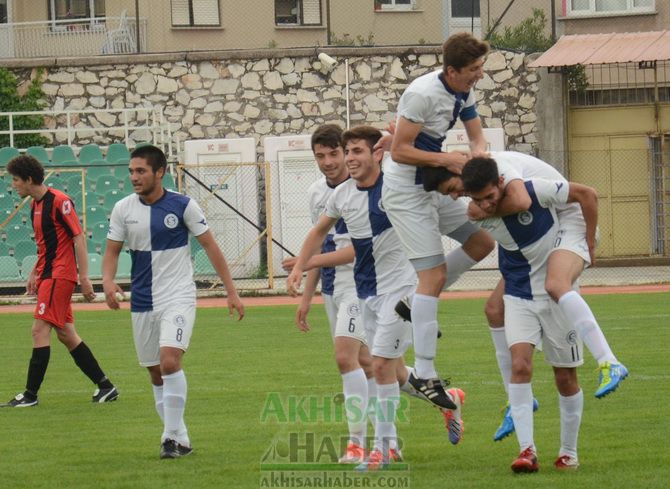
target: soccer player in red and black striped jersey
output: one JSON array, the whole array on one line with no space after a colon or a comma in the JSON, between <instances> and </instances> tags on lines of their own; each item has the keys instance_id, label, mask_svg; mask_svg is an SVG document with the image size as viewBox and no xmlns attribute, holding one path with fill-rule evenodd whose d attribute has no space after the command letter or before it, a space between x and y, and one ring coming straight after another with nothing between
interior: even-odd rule
<instances>
[{"instance_id":1,"label":"soccer player in red and black striped jersey","mask_svg":"<svg viewBox=\"0 0 670 489\"><path fill-rule=\"evenodd\" d=\"M13 158L7 165L7 170L12 176L12 185L20 197L32 196L31 215L37 248L38 259L28 278L26 289L28 294L37 295L37 301L32 329L33 350L28 369L26 389L3 407L28 407L38 405L37 395L49 363L51 330L55 329L59 341L64 344L72 356L76 364L89 379L97 385L92 400L95 404L116 400L119 394L116 388L106 377L88 346L84 343L75 330L71 304L71 298L78 279L84 298L90 302L96 296L89 278L86 239L71 199L61 191L47 187L44 183L44 167L29 154Z\"/></svg>"}]
</instances>

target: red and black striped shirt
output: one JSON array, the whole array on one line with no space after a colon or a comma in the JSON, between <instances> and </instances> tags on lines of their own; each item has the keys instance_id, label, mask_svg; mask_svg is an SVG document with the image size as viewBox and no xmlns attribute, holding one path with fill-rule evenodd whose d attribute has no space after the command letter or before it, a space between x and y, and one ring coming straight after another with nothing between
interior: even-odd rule
<instances>
[{"instance_id":1,"label":"red and black striped shirt","mask_svg":"<svg viewBox=\"0 0 670 489\"><path fill-rule=\"evenodd\" d=\"M50 188L40 200L33 200L31 207L31 217L36 240L38 258L35 271L38 279L60 278L77 282L78 275L74 249L73 237L83 232L72 201L69 196L58 190Z\"/></svg>"}]
</instances>

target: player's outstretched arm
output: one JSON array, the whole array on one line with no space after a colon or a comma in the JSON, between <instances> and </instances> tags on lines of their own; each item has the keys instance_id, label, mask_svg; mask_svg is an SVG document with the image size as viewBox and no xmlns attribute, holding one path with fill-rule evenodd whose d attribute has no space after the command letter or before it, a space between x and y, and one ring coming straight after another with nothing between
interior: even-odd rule
<instances>
[{"instance_id":1,"label":"player's outstretched arm","mask_svg":"<svg viewBox=\"0 0 670 489\"><path fill-rule=\"evenodd\" d=\"M91 302L96 296L93 287L88 275L88 257L86 239L84 233L81 233L73 237L73 241L75 246L75 252L78 268L79 281L82 295L83 295L86 301Z\"/></svg>"},{"instance_id":2,"label":"player's outstretched arm","mask_svg":"<svg viewBox=\"0 0 670 489\"><path fill-rule=\"evenodd\" d=\"M315 268L308 271L301 301L296 312L295 321L296 326L302 331L306 332L310 330L310 326L307 321L307 317L311 307L311 303L320 277L320 268Z\"/></svg>"},{"instance_id":3,"label":"player's outstretched arm","mask_svg":"<svg viewBox=\"0 0 670 489\"><path fill-rule=\"evenodd\" d=\"M307 264L312 256L316 255L328 232L336 222L336 219L331 218L324 214L322 214L316 224L309 232L304 241L298 258L292 270L287 279L287 290L290 295L294 297L298 295L298 290L302 280L302 274L307 268Z\"/></svg>"},{"instance_id":4,"label":"player's outstretched arm","mask_svg":"<svg viewBox=\"0 0 670 489\"><path fill-rule=\"evenodd\" d=\"M421 131L423 125L419 123L414 123L403 117L399 117L391 146L391 155L394 161L401 163L419 166L445 167L456 174L460 174L462 169L468 158L465 153L457 152L433 152L421 150L414 146L414 142Z\"/></svg>"},{"instance_id":5,"label":"player's outstretched arm","mask_svg":"<svg viewBox=\"0 0 670 489\"><path fill-rule=\"evenodd\" d=\"M585 185L573 182L569 182L568 202L579 202L586 225L586 238L592 266L595 262L596 234L598 219L598 197L595 189Z\"/></svg>"},{"instance_id":6,"label":"player's outstretched arm","mask_svg":"<svg viewBox=\"0 0 670 489\"><path fill-rule=\"evenodd\" d=\"M484 135L480 117L476 117L463 122L469 141L469 145L472 157L477 157L488 156L487 147L488 145Z\"/></svg>"},{"instance_id":7,"label":"player's outstretched arm","mask_svg":"<svg viewBox=\"0 0 670 489\"><path fill-rule=\"evenodd\" d=\"M124 296L122 288L117 284L114 281L118 265L118 259L123 247L123 242L115 241L107 239L106 247L102 262L103 289L105 296L105 300L109 308L114 310L118 310L120 306L117 299L117 294Z\"/></svg>"},{"instance_id":8,"label":"player's outstretched arm","mask_svg":"<svg viewBox=\"0 0 670 489\"><path fill-rule=\"evenodd\" d=\"M245 313L244 306L240 299L235 286L229 269L223 253L216 242L210 230L196 237L199 242L206 253L210 262L221 279L227 292L227 300L229 313L232 317L236 311L239 320L243 319Z\"/></svg>"}]
</instances>

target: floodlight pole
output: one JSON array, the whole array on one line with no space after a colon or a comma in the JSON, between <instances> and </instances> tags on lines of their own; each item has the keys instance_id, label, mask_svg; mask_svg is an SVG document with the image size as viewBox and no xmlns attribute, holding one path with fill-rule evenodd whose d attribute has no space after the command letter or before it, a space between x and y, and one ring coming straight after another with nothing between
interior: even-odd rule
<instances>
[{"instance_id":1,"label":"floodlight pole","mask_svg":"<svg viewBox=\"0 0 670 489\"><path fill-rule=\"evenodd\" d=\"M140 36L140 28L139 5L139 0L135 0L135 11L136 33L136 52L139 54L141 51Z\"/></svg>"}]
</instances>

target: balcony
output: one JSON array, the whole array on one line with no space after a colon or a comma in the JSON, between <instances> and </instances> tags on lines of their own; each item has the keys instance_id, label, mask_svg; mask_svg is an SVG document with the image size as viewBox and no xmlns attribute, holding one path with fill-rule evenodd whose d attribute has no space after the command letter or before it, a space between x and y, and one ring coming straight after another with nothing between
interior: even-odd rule
<instances>
[{"instance_id":1,"label":"balcony","mask_svg":"<svg viewBox=\"0 0 670 489\"><path fill-rule=\"evenodd\" d=\"M119 17L104 17L84 19L0 24L0 59L14 58L95 56L106 54L124 54L137 52L135 19L123 15ZM140 18L140 47L142 52L146 52L146 18Z\"/></svg>"}]
</instances>

